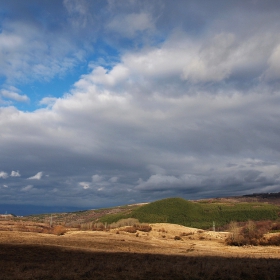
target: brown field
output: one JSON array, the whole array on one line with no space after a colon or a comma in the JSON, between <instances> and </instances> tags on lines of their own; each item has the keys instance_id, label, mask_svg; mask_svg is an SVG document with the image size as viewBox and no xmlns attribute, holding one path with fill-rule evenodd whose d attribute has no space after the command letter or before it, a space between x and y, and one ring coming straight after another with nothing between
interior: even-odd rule
<instances>
[{"instance_id":1,"label":"brown field","mask_svg":"<svg viewBox=\"0 0 280 280\"><path fill-rule=\"evenodd\" d=\"M225 239L228 233L211 232L169 224L151 224L152 231L146 232L129 233L119 229L107 231L85 231L69 230L63 235L59 236L52 234L33 232L22 232L18 231L20 227L7 222L2 222L0 234L0 279L108 279L269 279L280 279L280 247L274 246L257 246L235 247L225 245ZM29 225L29 229L34 230L35 225Z\"/></svg>"}]
</instances>

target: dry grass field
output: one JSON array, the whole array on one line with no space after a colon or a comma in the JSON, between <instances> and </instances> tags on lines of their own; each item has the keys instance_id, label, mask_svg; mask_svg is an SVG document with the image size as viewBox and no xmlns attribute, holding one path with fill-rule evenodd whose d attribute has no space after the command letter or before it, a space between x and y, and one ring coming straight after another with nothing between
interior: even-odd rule
<instances>
[{"instance_id":1,"label":"dry grass field","mask_svg":"<svg viewBox=\"0 0 280 280\"><path fill-rule=\"evenodd\" d=\"M224 245L227 233L211 232L169 224L151 224L152 230L147 232L128 233L121 228L108 231L82 231L68 230L65 234L60 236L52 234L32 232L21 232L10 224L10 230L0 230L0 279L112 279L268 279L280 279L280 247L274 246L256 246L236 247Z\"/></svg>"}]
</instances>

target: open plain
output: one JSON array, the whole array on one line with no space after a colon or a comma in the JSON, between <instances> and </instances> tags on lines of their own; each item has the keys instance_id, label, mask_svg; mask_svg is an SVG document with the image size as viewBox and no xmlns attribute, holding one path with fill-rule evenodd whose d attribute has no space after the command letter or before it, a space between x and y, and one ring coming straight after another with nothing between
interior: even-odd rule
<instances>
[{"instance_id":1,"label":"open plain","mask_svg":"<svg viewBox=\"0 0 280 280\"><path fill-rule=\"evenodd\" d=\"M0 231L0 279L145 279L280 279L280 248L276 246L255 246L237 247L225 245L226 232L219 232L207 231L176 225L164 223L160 224L151 224L152 230L148 232L127 233L120 228L108 231L81 231L69 229L63 236L33 232L21 232L17 230L10 230Z\"/></svg>"}]
</instances>

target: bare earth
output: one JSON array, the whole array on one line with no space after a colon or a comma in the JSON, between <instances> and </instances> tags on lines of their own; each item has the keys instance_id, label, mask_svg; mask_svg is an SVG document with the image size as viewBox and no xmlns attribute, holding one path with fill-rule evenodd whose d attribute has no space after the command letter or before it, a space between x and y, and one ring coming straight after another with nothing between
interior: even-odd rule
<instances>
[{"instance_id":1,"label":"bare earth","mask_svg":"<svg viewBox=\"0 0 280 280\"><path fill-rule=\"evenodd\" d=\"M152 232L139 232L135 234L125 232L120 229L111 230L107 232L99 231L79 231L69 230L65 235L59 236L48 234L29 232L7 231L0 231L0 279L280 279L280 248L276 246L269 246L265 247L259 246L234 247L225 245L224 241L228 233L204 231L165 223L163 224L152 224ZM180 237L180 240L174 240L175 236Z\"/></svg>"}]
</instances>

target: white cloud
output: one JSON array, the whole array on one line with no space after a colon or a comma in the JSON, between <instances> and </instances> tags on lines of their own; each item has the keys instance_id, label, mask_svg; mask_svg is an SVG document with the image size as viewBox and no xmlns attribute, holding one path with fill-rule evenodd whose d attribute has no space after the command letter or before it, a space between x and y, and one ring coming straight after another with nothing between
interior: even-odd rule
<instances>
[{"instance_id":1,"label":"white cloud","mask_svg":"<svg viewBox=\"0 0 280 280\"><path fill-rule=\"evenodd\" d=\"M114 66L112 70L109 71L104 68L100 66L93 69L92 73L87 75L83 75L81 79L79 81L75 83L75 86L82 89L83 88L94 85L95 84L99 84L107 86L114 86L123 81L128 77L128 69L123 65L121 64L117 64L119 65Z\"/></svg>"},{"instance_id":2,"label":"white cloud","mask_svg":"<svg viewBox=\"0 0 280 280\"><path fill-rule=\"evenodd\" d=\"M90 183L86 182L81 182L78 184L84 188L82 189L86 189L85 190L90 188Z\"/></svg>"},{"instance_id":3,"label":"white cloud","mask_svg":"<svg viewBox=\"0 0 280 280\"><path fill-rule=\"evenodd\" d=\"M0 174L0 178L5 179L9 177L8 173L7 173L3 171L1 171Z\"/></svg>"},{"instance_id":4,"label":"white cloud","mask_svg":"<svg viewBox=\"0 0 280 280\"><path fill-rule=\"evenodd\" d=\"M4 188L8 188L8 185L3 185Z\"/></svg>"},{"instance_id":5,"label":"white cloud","mask_svg":"<svg viewBox=\"0 0 280 280\"><path fill-rule=\"evenodd\" d=\"M108 180L110 181L108 182L115 183L117 182L119 178L116 176L112 177Z\"/></svg>"},{"instance_id":6,"label":"white cloud","mask_svg":"<svg viewBox=\"0 0 280 280\"><path fill-rule=\"evenodd\" d=\"M247 75L251 72L259 79L266 69L267 60L270 56L270 50L280 38L272 38L270 34L260 35L253 35L245 40L240 40L235 34L229 33L221 33L211 37L199 38L195 39L182 32L179 32L170 37L160 46L153 48L143 49L138 52L134 52L126 53L122 59L124 67L126 67L130 73L134 73L138 79L142 77L148 79L152 78L163 79L175 77L191 83L220 82L234 75ZM271 61L278 61L277 48Z\"/></svg>"},{"instance_id":7,"label":"white cloud","mask_svg":"<svg viewBox=\"0 0 280 280\"><path fill-rule=\"evenodd\" d=\"M19 172L20 171L12 171L10 175L12 177L20 177L21 176Z\"/></svg>"},{"instance_id":8,"label":"white cloud","mask_svg":"<svg viewBox=\"0 0 280 280\"><path fill-rule=\"evenodd\" d=\"M35 180L41 180L42 176L43 176L43 172L38 172L37 174L31 177L30 177L26 179Z\"/></svg>"},{"instance_id":9,"label":"white cloud","mask_svg":"<svg viewBox=\"0 0 280 280\"><path fill-rule=\"evenodd\" d=\"M84 57L84 53L75 46L75 43L70 40L64 35L56 37L53 32L43 32L35 26L30 23L17 21L9 22L2 26L3 31L0 35L0 73L6 80L6 84L11 85L16 81L24 81L24 82L36 80L48 80L52 78L56 75L61 75L71 68ZM20 95L16 92L4 92L8 97L21 101L28 101L28 98L24 95Z\"/></svg>"},{"instance_id":10,"label":"white cloud","mask_svg":"<svg viewBox=\"0 0 280 280\"><path fill-rule=\"evenodd\" d=\"M27 95L21 95L16 92L11 91L3 89L2 91L1 89L1 95L6 98L12 99L19 102L24 102L29 101L29 99Z\"/></svg>"},{"instance_id":11,"label":"white cloud","mask_svg":"<svg viewBox=\"0 0 280 280\"><path fill-rule=\"evenodd\" d=\"M57 100L57 98L53 97L45 97L38 103L41 105L45 105L50 106L50 107L54 105Z\"/></svg>"},{"instance_id":12,"label":"white cloud","mask_svg":"<svg viewBox=\"0 0 280 280\"><path fill-rule=\"evenodd\" d=\"M32 185L28 185L28 186L22 188L21 190L25 192L30 190L34 187Z\"/></svg>"}]
</instances>

